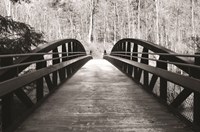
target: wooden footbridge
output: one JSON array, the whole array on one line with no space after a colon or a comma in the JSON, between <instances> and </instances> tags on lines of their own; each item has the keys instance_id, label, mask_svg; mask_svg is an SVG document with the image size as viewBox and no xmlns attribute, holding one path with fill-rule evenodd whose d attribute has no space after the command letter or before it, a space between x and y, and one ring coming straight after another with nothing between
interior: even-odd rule
<instances>
[{"instance_id":1,"label":"wooden footbridge","mask_svg":"<svg viewBox=\"0 0 200 132\"><path fill-rule=\"evenodd\" d=\"M199 131L200 123L200 54L191 55L177 54L165 48L155 44L141 40L135 39L123 39L117 42L110 53L104 52L104 59L92 59L91 55L87 54L83 46L79 41L72 39L65 39L43 45L27 54L0 55L1 64L0 71L1 123L1 128L3 132L11 131L22 132L64 132L68 131L115 132L121 131L140 132L182 132Z\"/></svg>"}]
</instances>

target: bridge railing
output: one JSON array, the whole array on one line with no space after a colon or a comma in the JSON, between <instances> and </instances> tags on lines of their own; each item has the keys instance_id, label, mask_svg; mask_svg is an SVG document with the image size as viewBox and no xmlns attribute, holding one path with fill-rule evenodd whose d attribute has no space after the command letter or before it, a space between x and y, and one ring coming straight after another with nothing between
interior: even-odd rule
<instances>
[{"instance_id":1,"label":"bridge railing","mask_svg":"<svg viewBox=\"0 0 200 132\"><path fill-rule=\"evenodd\" d=\"M0 55L0 86L1 108L1 115L2 131L12 131L35 109L52 93L54 92L63 81L69 78L83 65L90 59L92 58L91 55L87 55L85 50L83 46L79 41L72 39L64 39L52 43L43 45L30 53L22 54L12 54Z\"/></svg>"},{"instance_id":2,"label":"bridge railing","mask_svg":"<svg viewBox=\"0 0 200 132\"><path fill-rule=\"evenodd\" d=\"M182 54L178 54L163 47L152 43L141 40L135 39L122 39L115 44L110 54L105 54L103 57L112 63L118 68L144 87L148 91L158 98L164 104L190 125L192 125L194 129L199 129L200 123L200 54L190 55Z\"/></svg>"}]
</instances>

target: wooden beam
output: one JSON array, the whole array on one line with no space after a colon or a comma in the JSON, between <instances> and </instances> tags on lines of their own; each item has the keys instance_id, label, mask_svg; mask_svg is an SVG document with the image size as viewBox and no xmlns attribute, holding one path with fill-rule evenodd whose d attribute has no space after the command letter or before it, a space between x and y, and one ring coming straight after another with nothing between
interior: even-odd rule
<instances>
[{"instance_id":1,"label":"wooden beam","mask_svg":"<svg viewBox=\"0 0 200 132\"><path fill-rule=\"evenodd\" d=\"M54 71L53 74L53 83L54 87L58 85L58 75L57 71ZM57 59L53 60L53 65L58 64L60 61L60 59ZM53 57L51 58L57 58L60 56L57 54L53 54ZM58 49L56 47L53 51L53 53L58 53Z\"/></svg>"},{"instance_id":2,"label":"wooden beam","mask_svg":"<svg viewBox=\"0 0 200 132\"><path fill-rule=\"evenodd\" d=\"M26 104L24 105L28 108L31 108L34 104L32 101L22 89L18 89L14 92L15 94L23 104Z\"/></svg>"},{"instance_id":3,"label":"wooden beam","mask_svg":"<svg viewBox=\"0 0 200 132\"><path fill-rule=\"evenodd\" d=\"M93 58L89 55L86 56L84 56L73 59L65 62L61 62L61 63L50 66L46 68L43 68L33 72L25 74L16 78L13 78L11 79L0 83L0 97L1 97L13 91L30 83L44 76L49 74L62 68L72 64L75 63L77 63L82 60L85 60L85 62Z\"/></svg>"},{"instance_id":4,"label":"wooden beam","mask_svg":"<svg viewBox=\"0 0 200 132\"><path fill-rule=\"evenodd\" d=\"M181 86L192 90L200 93L200 89L199 88L200 84L200 80L193 78L181 75L171 72L165 70L157 67L153 67L148 65L133 61L132 61L118 57L114 56L107 55L103 57L106 59L111 60L112 60L112 59L120 61L131 65L135 67L139 67L144 70L148 71L149 73L154 74L159 77L166 79L166 80L171 82L173 83Z\"/></svg>"},{"instance_id":5,"label":"wooden beam","mask_svg":"<svg viewBox=\"0 0 200 132\"><path fill-rule=\"evenodd\" d=\"M188 96L190 96L193 91L189 89L185 88L182 92L181 90L181 94L180 92L179 94L173 101L170 105L176 108L177 108L186 100Z\"/></svg>"}]
</instances>

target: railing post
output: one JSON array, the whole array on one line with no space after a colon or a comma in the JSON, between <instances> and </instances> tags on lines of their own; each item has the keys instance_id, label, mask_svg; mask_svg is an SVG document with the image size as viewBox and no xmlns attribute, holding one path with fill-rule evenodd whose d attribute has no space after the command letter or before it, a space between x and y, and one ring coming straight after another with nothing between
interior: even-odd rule
<instances>
[{"instance_id":1,"label":"railing post","mask_svg":"<svg viewBox=\"0 0 200 132\"><path fill-rule=\"evenodd\" d=\"M2 97L2 129L3 131L7 129L13 121L12 119L13 115L12 117L13 111L13 93L10 93ZM5 66L12 65L13 63L13 58L7 57L9 58L2 58L1 61L1 66ZM6 75L2 78L1 77L1 81L4 81L14 77L15 75L15 73Z\"/></svg>"},{"instance_id":2,"label":"railing post","mask_svg":"<svg viewBox=\"0 0 200 132\"><path fill-rule=\"evenodd\" d=\"M138 62L138 57L137 59L138 55L137 53L132 53L132 60ZM138 68L136 67L134 67L134 78L137 79L138 73ZM138 45L134 43L133 52L138 52Z\"/></svg>"},{"instance_id":3,"label":"railing post","mask_svg":"<svg viewBox=\"0 0 200 132\"><path fill-rule=\"evenodd\" d=\"M193 115L193 122L196 126L200 126L200 93L198 92L194 92L194 100L193 104L194 102ZM198 79L200 79L200 71L199 69L195 69L194 67L194 73L193 71L192 76ZM200 57L195 57L195 65L196 65L200 66ZM196 53L194 54L196 55L200 55L200 52Z\"/></svg>"},{"instance_id":4,"label":"railing post","mask_svg":"<svg viewBox=\"0 0 200 132\"><path fill-rule=\"evenodd\" d=\"M74 43L70 42L68 44L68 60L71 60L73 58L69 57L73 54L69 52L72 52L72 44ZM72 72L71 65L67 66L67 77L71 76Z\"/></svg>"},{"instance_id":5,"label":"railing post","mask_svg":"<svg viewBox=\"0 0 200 132\"><path fill-rule=\"evenodd\" d=\"M127 59L131 60L131 52L130 54L131 50L131 42L128 42L127 45L127 53L128 51L127 55L128 55ZM132 77L133 67L134 66L128 65L128 75Z\"/></svg>"},{"instance_id":6,"label":"railing post","mask_svg":"<svg viewBox=\"0 0 200 132\"><path fill-rule=\"evenodd\" d=\"M42 77L36 81L36 96L37 102L41 100L43 98L44 94L44 88L43 81L43 77ZM36 63L36 70L43 68L44 68L44 64L46 63L43 62L40 62ZM42 57L38 60L42 60L45 58Z\"/></svg>"},{"instance_id":7,"label":"railing post","mask_svg":"<svg viewBox=\"0 0 200 132\"><path fill-rule=\"evenodd\" d=\"M163 101L167 102L167 80L163 78L160 78L160 97ZM160 68L167 70L167 63L161 62L156 62L159 64L157 66ZM162 56L160 56L160 60L163 61L165 61L165 58L164 60Z\"/></svg>"},{"instance_id":8,"label":"railing post","mask_svg":"<svg viewBox=\"0 0 200 132\"><path fill-rule=\"evenodd\" d=\"M148 87L149 81L149 73L148 72L144 70L143 72L144 74L143 79L143 83L145 87ZM142 60L144 61L142 62L147 65L149 64L149 61L147 60L149 56L148 54L144 54L143 57L147 59ZM143 50L146 52L144 53L148 53L148 49Z\"/></svg>"},{"instance_id":9,"label":"railing post","mask_svg":"<svg viewBox=\"0 0 200 132\"><path fill-rule=\"evenodd\" d=\"M55 60L53 60L53 65L59 63L60 61L60 59L55 59L55 58L59 57L59 55L55 53L58 53L58 49L56 47L53 51L53 57L51 57ZM54 72L53 73L53 83L54 87L57 86L58 82L58 74L57 73L59 72L56 71Z\"/></svg>"},{"instance_id":10,"label":"railing post","mask_svg":"<svg viewBox=\"0 0 200 132\"><path fill-rule=\"evenodd\" d=\"M66 43L62 44L62 62L63 62L67 61L67 57L66 59L67 55L66 51L67 53L66 48L66 44L64 44ZM60 76L60 80L63 81L65 79L66 75L66 70L67 69L63 68L59 71Z\"/></svg>"}]
</instances>

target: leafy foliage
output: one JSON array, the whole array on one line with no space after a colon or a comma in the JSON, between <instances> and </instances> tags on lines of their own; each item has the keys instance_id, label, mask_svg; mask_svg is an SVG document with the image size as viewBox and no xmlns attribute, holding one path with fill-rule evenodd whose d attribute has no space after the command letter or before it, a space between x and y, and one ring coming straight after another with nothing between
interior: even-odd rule
<instances>
[{"instance_id":1,"label":"leafy foliage","mask_svg":"<svg viewBox=\"0 0 200 132\"><path fill-rule=\"evenodd\" d=\"M193 42L193 44L197 46L197 50L199 53L200 49L200 36L196 35L195 37L191 37L191 39Z\"/></svg>"},{"instance_id":2,"label":"leafy foliage","mask_svg":"<svg viewBox=\"0 0 200 132\"><path fill-rule=\"evenodd\" d=\"M20 22L14 21L9 17L4 17L0 15L0 53L23 53L28 52L30 51L32 46L38 46L38 44L46 42L43 39L43 34L35 31L32 27L24 23Z\"/></svg>"},{"instance_id":3,"label":"leafy foliage","mask_svg":"<svg viewBox=\"0 0 200 132\"><path fill-rule=\"evenodd\" d=\"M21 3L22 1L27 3L31 3L31 0L10 0L11 2L16 3Z\"/></svg>"}]
</instances>

